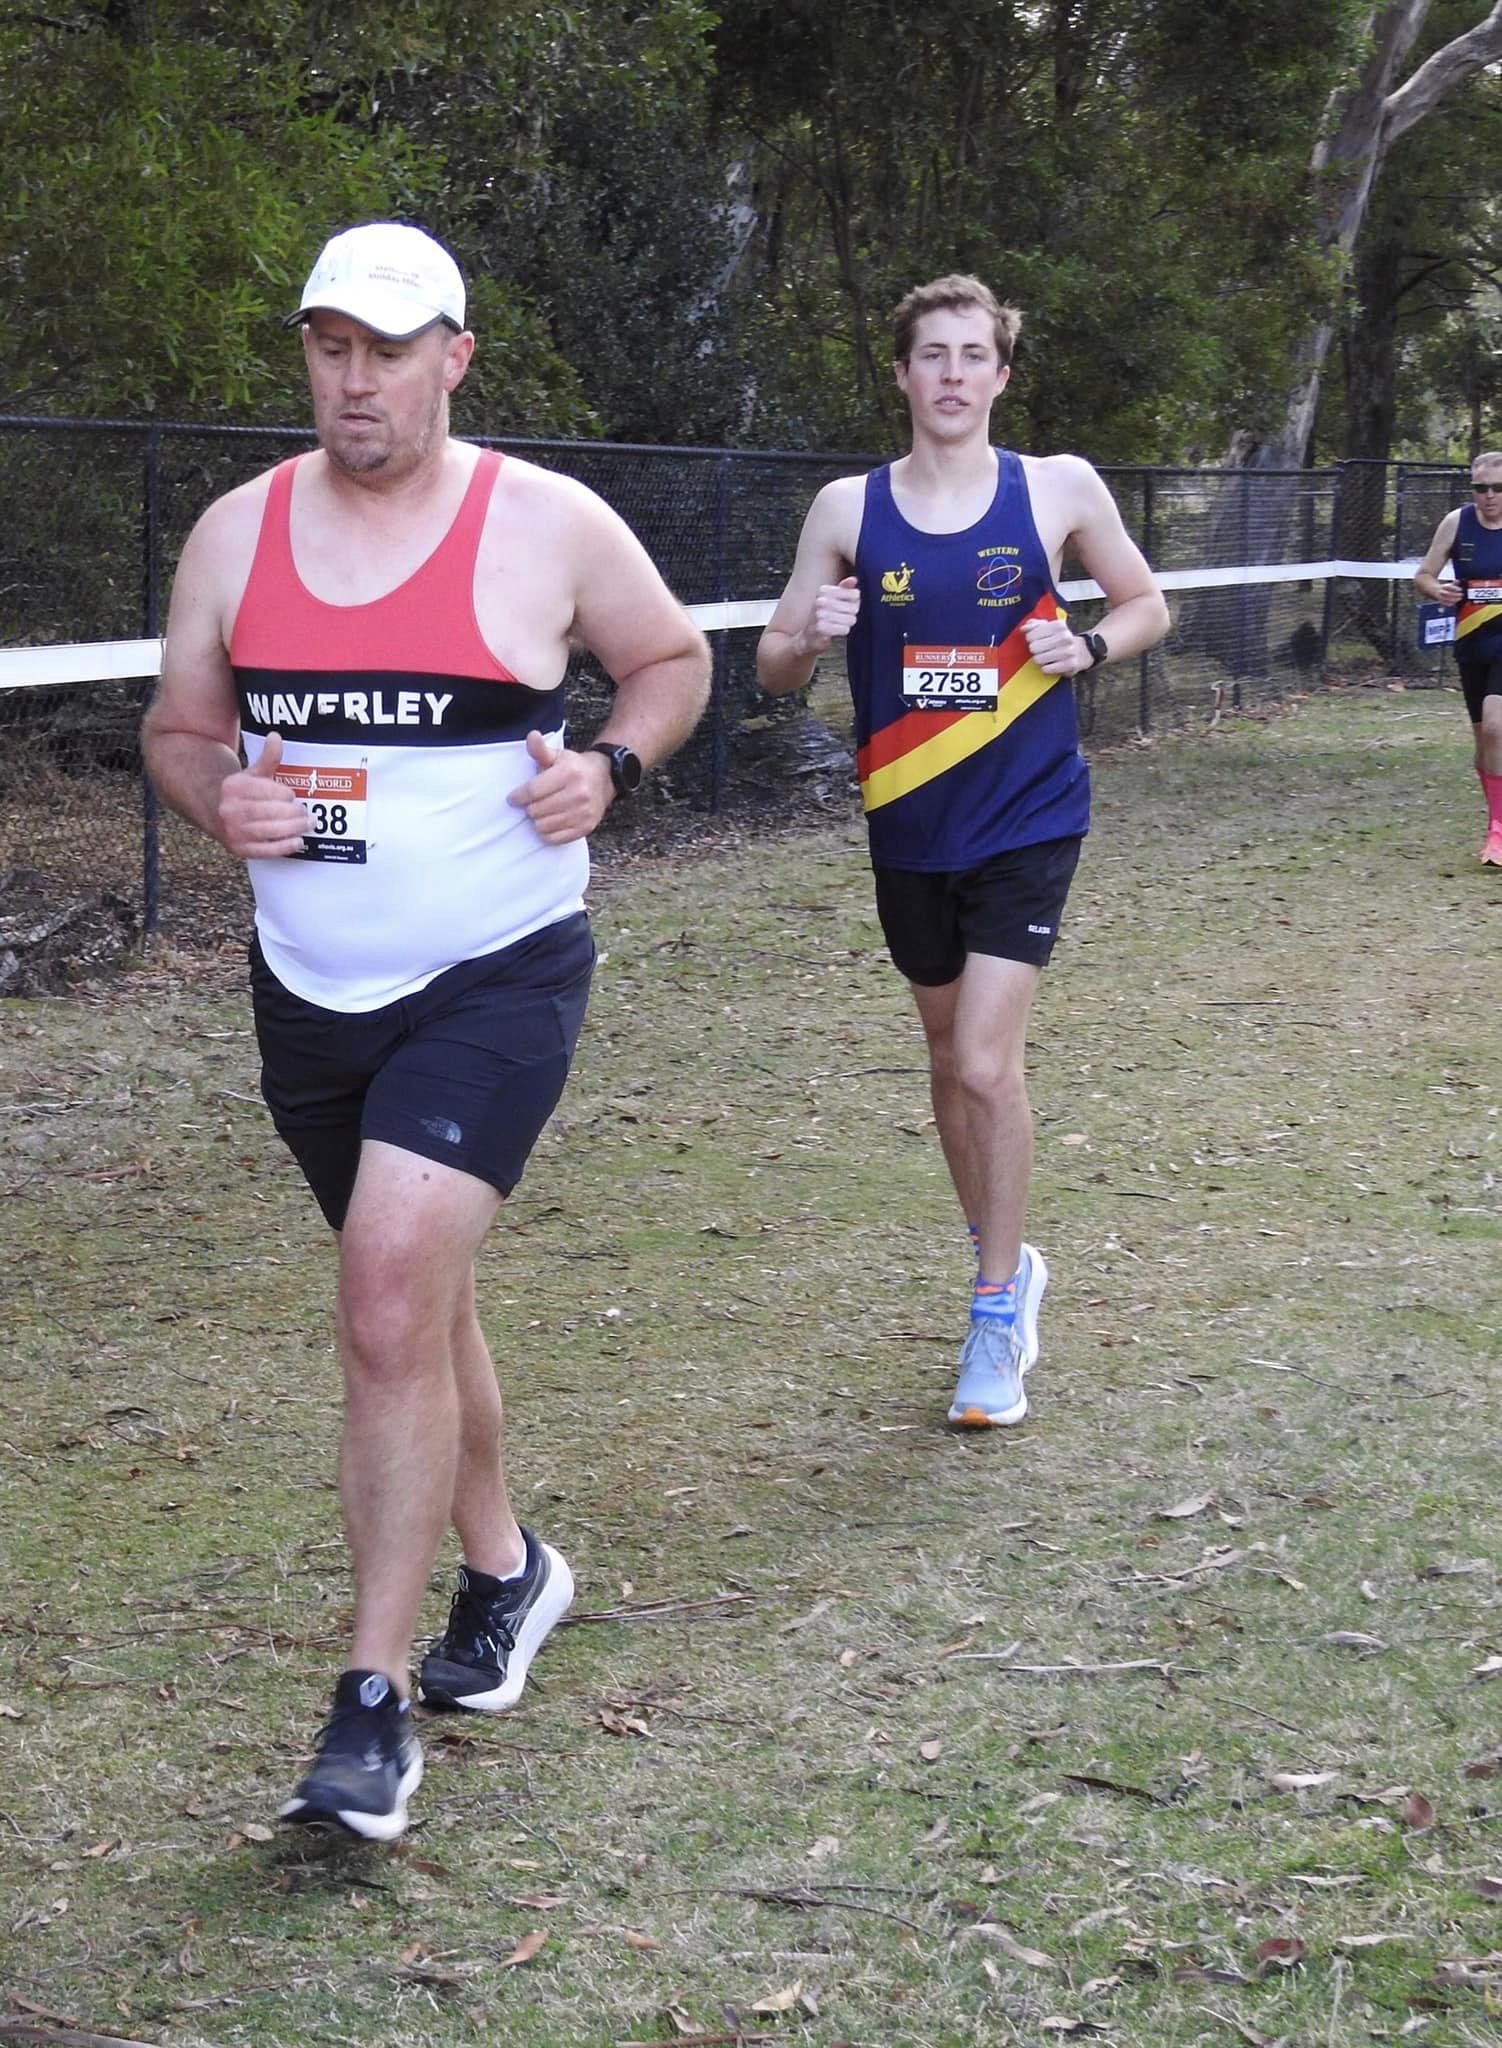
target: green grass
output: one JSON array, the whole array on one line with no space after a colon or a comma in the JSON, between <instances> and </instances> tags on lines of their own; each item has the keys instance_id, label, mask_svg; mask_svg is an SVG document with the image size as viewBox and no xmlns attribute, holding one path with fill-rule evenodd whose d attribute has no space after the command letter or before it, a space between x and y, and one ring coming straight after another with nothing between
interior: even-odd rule
<instances>
[{"instance_id":1,"label":"green grass","mask_svg":"<svg viewBox=\"0 0 1502 2048\"><path fill-rule=\"evenodd\" d=\"M977 2043L1493 2042L1502 1998L1501 1680L1476 1675L1499 1652L1499 877L1474 868L1480 804L1455 695L1357 691L1096 761L1097 821L1033 1033L1038 1162L1030 1230L1054 1269L1028 1424L977 1440L944 1428L969 1260L928 1118L923 1055L905 991L880 955L855 821L612 871L595 906L604 964L571 1092L483 1256L481 1309L503 1372L521 1510L571 1556L580 1596L514 1716L424 1723L428 1771L408 1840L392 1853L267 1836L322 1712L347 1625L348 1578L331 1480L338 1411L325 1234L255 1101L255 1058L234 955L168 956L75 998L7 1004L0 1047L0 1259L10 1327L0 1425L0 1970L9 2020L175 2044L604 2044L713 2037L931 2048Z\"/></svg>"}]
</instances>

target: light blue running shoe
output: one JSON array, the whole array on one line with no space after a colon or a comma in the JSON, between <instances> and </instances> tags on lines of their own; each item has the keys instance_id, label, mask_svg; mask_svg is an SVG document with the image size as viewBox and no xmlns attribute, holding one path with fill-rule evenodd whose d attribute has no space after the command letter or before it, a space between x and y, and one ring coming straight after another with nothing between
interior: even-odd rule
<instances>
[{"instance_id":1,"label":"light blue running shoe","mask_svg":"<svg viewBox=\"0 0 1502 2048\"><path fill-rule=\"evenodd\" d=\"M1036 1248L1023 1244L1016 1277L1017 1303L1015 1322L1009 1326L996 1317L973 1317L961 1355L959 1377L947 1420L961 1427L980 1428L1013 1425L1025 1418L1028 1405L1023 1379L1036 1361L1039 1350L1038 1313L1048 1277L1046 1263Z\"/></svg>"}]
</instances>

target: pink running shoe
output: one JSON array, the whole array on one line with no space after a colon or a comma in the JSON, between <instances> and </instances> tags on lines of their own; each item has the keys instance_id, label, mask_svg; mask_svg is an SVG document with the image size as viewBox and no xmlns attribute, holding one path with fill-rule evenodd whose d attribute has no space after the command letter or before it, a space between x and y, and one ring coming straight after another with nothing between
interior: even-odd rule
<instances>
[{"instance_id":1,"label":"pink running shoe","mask_svg":"<svg viewBox=\"0 0 1502 2048\"><path fill-rule=\"evenodd\" d=\"M1502 867L1502 828L1493 826L1489 830L1478 857L1481 864L1485 866Z\"/></svg>"}]
</instances>

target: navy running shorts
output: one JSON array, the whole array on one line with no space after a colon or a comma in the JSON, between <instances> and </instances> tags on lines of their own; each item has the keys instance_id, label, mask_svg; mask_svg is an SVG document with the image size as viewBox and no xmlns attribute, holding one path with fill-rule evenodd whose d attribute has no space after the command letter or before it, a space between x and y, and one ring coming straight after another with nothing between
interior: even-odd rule
<instances>
[{"instance_id":1,"label":"navy running shorts","mask_svg":"<svg viewBox=\"0 0 1502 2048\"><path fill-rule=\"evenodd\" d=\"M1502 658L1468 658L1463 655L1456 655L1468 716L1473 724L1480 724L1485 700L1488 696L1502 696Z\"/></svg>"},{"instance_id":2,"label":"navy running shorts","mask_svg":"<svg viewBox=\"0 0 1502 2048\"><path fill-rule=\"evenodd\" d=\"M332 1228L343 1227L364 1139L378 1140L473 1175L508 1195L519 1180L531 1150L561 1097L584 1018L595 953L588 916L579 911L495 953L449 967L416 993L370 1012L345 1014L296 997L272 972L253 938L249 954L254 1018L262 1060L261 1087L277 1131L292 1152Z\"/></svg>"},{"instance_id":3,"label":"navy running shorts","mask_svg":"<svg viewBox=\"0 0 1502 2048\"><path fill-rule=\"evenodd\" d=\"M924 872L881 866L874 867L877 911L894 965L910 982L937 988L956 980L971 952L1006 958L1042 968L1049 962L1083 841L1076 835L1009 849L975 868L959 871Z\"/></svg>"}]
</instances>

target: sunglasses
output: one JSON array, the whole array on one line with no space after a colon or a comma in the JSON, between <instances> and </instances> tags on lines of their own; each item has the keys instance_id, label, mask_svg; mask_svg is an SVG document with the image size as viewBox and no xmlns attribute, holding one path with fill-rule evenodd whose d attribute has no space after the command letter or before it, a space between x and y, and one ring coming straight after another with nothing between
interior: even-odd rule
<instances>
[{"instance_id":1,"label":"sunglasses","mask_svg":"<svg viewBox=\"0 0 1502 2048\"><path fill-rule=\"evenodd\" d=\"M1474 494L1495 494L1502 493L1502 482L1487 482L1485 483L1472 483L1471 488Z\"/></svg>"}]
</instances>

